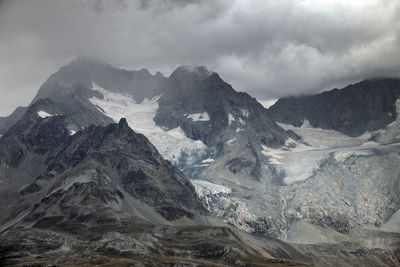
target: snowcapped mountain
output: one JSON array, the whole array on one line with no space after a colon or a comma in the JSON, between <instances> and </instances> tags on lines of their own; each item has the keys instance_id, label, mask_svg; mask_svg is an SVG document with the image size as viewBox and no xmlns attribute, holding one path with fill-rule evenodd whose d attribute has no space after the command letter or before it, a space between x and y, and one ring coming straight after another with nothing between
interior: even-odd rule
<instances>
[{"instance_id":1,"label":"snowcapped mountain","mask_svg":"<svg viewBox=\"0 0 400 267\"><path fill-rule=\"evenodd\" d=\"M251 233L278 238L293 244L299 254L284 257L321 264L329 262L330 252L338 257L348 258L354 249L363 249L372 255L386 253L390 263L398 263L399 225L400 136L398 79L366 81L348 88L308 97L282 99L268 110L246 93L237 92L218 75L202 67L179 66L169 77L150 74L147 70L129 71L117 69L105 63L84 58L76 60L56 72L42 85L30 108L19 108L9 117L0 119L4 160L7 165L19 169L14 173L6 171L2 177L18 177L27 175L22 170L29 171L29 177L42 177L41 171L57 177L58 164L52 161L69 159L73 161L88 149L97 155L81 168L72 165L71 175L61 176L48 182L28 182L24 180L14 186L14 190L1 191L4 208L22 194L27 200L18 204L17 213L39 220L42 212L50 210L58 216L58 204L50 199L38 208L37 214L25 215L24 211L29 210L30 196L43 191L53 193L75 190L74 185L82 184L78 189L85 191L84 186L95 181L108 197L100 207L111 207L112 211L100 216L112 220L128 210L151 222L171 225L169 218L215 227L215 223L209 215L214 215L224 222ZM109 154L103 155L98 151L102 146L89 140L105 133L121 132L118 127L124 129L108 147L130 147L130 135L134 135L151 148L140 152L140 156L152 162L143 166L139 157L135 163L144 168L133 171L146 182L130 186L125 183L114 163L108 162L107 171L101 168ZM40 134L36 144L25 136L15 139L20 131L30 137L45 120L58 121L61 141L47 140ZM164 180L150 169L162 170L151 164L163 161L163 157L174 165L163 164L181 183L182 196L169 196L178 189ZM63 204L74 215L78 210L71 195L83 195L82 191L74 191ZM8 210L2 224L8 227L15 214ZM62 149L49 155L49 147L63 143ZM19 148L20 141L30 149L28 154ZM119 164L133 156L136 152L125 156ZM89 173L92 168L99 169L97 174ZM37 150L48 158L37 157ZM43 167L32 170L33 163ZM165 182L167 187L161 189L157 186ZM322 249L314 255L315 246ZM185 180L184 175L189 178L193 186ZM138 204L137 198L142 199L144 203ZM381 260L370 259L381 265ZM206 209L199 207L200 200Z\"/></svg>"},{"instance_id":2,"label":"snowcapped mountain","mask_svg":"<svg viewBox=\"0 0 400 267\"><path fill-rule=\"evenodd\" d=\"M146 137L133 131L124 119L104 127L92 125L81 131L50 99L41 99L31 105L24 115L0 140L0 175L1 179L0 196L0 262L2 266L28 264L94 265L99 264L148 264L161 266L173 261L214 266L225 264L251 265L254 260L263 264L273 263L276 257L289 259L280 261L284 264L299 264L289 258L306 258L294 248L273 239L268 245L263 245L261 240L229 227L210 215L202 205L192 185L184 175L168 161L164 160Z\"/></svg>"}]
</instances>

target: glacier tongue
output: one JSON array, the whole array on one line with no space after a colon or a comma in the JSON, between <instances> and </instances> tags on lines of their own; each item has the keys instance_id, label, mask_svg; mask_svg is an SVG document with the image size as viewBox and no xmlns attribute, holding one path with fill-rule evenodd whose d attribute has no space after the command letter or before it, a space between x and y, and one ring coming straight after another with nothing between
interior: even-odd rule
<instances>
[{"instance_id":1,"label":"glacier tongue","mask_svg":"<svg viewBox=\"0 0 400 267\"><path fill-rule=\"evenodd\" d=\"M278 125L286 130L292 130L301 137L307 145L290 139L286 142L285 146L278 149L274 149L263 146L261 153L268 158L269 164L274 165L277 170L285 173L284 182L287 184L303 181L311 177L315 171L319 168L321 163L332 155L334 159L341 162L352 156L371 155L371 150L385 145L389 140L393 142L398 142L400 120L398 115L398 119L384 129L373 132L367 132L360 136L356 137L351 137L337 131L317 128L313 128L306 119L301 127L296 127L288 124L278 123ZM396 105L398 114L400 109L400 100L397 100ZM371 140L374 135L377 142Z\"/></svg>"},{"instance_id":2,"label":"glacier tongue","mask_svg":"<svg viewBox=\"0 0 400 267\"><path fill-rule=\"evenodd\" d=\"M156 125L153 119L155 117L158 107L158 101L161 96L157 96L151 99L145 99L140 103L136 103L132 96L111 92L93 83L92 89L97 91L103 94L104 98L102 99L95 97L90 98L90 101L102 112L117 122L122 118L126 118L130 127L135 131L146 136L150 141L158 150L163 157L174 163L178 163L184 153L186 163L192 163L205 154L207 147L202 141L189 139L180 127L166 131Z\"/></svg>"}]
</instances>

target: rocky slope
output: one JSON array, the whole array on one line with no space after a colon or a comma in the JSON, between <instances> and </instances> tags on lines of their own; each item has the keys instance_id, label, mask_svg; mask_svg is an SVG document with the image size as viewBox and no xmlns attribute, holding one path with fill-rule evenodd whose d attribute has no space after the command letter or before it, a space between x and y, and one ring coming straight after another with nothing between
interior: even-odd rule
<instances>
[{"instance_id":1,"label":"rocky slope","mask_svg":"<svg viewBox=\"0 0 400 267\"><path fill-rule=\"evenodd\" d=\"M397 119L395 102L400 96L400 79L381 78L367 80L354 84L348 86L342 89L336 89L318 94L307 96L282 98L269 108L268 112L275 121L300 127L306 120L315 128L329 129L338 131L350 136L358 136L363 134L367 131L375 131L383 128Z\"/></svg>"},{"instance_id":2,"label":"rocky slope","mask_svg":"<svg viewBox=\"0 0 400 267\"><path fill-rule=\"evenodd\" d=\"M13 126L1 139L0 149L1 155L2 197L6 194L7 198L2 201L3 215L1 219L4 223L28 211L23 219L36 223L62 219L95 220L91 213L103 209L109 220L121 217L124 212L130 214L141 206L148 207L142 217L150 216L155 221L175 220L185 216L194 220L196 215L207 215L206 211L202 206L196 195L193 187L183 174L160 156L157 151L144 136L133 132L123 118L118 124L111 124L107 127L91 126L81 131L75 132L76 126L65 116L60 114L58 108L49 100L40 100L29 108L24 117ZM121 214L113 214L117 209Z\"/></svg>"}]
</instances>

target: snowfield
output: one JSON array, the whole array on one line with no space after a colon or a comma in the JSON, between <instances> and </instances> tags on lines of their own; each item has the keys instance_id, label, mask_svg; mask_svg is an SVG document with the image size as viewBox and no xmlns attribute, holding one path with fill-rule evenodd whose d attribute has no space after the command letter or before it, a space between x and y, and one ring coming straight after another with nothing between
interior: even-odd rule
<instances>
[{"instance_id":1,"label":"snowfield","mask_svg":"<svg viewBox=\"0 0 400 267\"><path fill-rule=\"evenodd\" d=\"M178 163L183 153L187 156L187 163L192 163L204 154L207 147L202 141L189 139L180 127L167 131L156 125L153 119L155 117L158 107L158 101L161 96L157 96L152 99L144 99L141 103L137 103L131 96L108 91L93 83L92 89L97 91L103 94L104 98L102 99L94 97L89 100L103 113L117 122L122 118L126 118L129 125L133 130L146 136L157 149L163 157L174 163Z\"/></svg>"}]
</instances>

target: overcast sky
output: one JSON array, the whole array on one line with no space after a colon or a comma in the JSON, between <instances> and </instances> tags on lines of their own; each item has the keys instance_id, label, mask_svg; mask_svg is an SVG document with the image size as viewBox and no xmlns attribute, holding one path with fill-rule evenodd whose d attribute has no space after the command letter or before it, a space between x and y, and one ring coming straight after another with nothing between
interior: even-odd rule
<instances>
[{"instance_id":1,"label":"overcast sky","mask_svg":"<svg viewBox=\"0 0 400 267\"><path fill-rule=\"evenodd\" d=\"M0 115L6 115L19 105L27 105L49 75L79 55L95 57L108 62L117 67L132 69L148 68L153 73L158 70L167 75L176 67L183 64L203 65L219 74L238 91L245 91L262 102L288 95L306 94L343 86L366 78L380 76L400 76L400 0L191 0L92 1L74 0L70 1L44 0L27 1L11 0L0 0Z\"/></svg>"}]
</instances>

